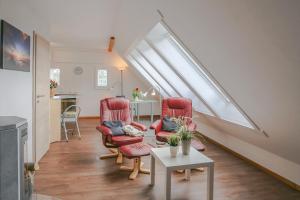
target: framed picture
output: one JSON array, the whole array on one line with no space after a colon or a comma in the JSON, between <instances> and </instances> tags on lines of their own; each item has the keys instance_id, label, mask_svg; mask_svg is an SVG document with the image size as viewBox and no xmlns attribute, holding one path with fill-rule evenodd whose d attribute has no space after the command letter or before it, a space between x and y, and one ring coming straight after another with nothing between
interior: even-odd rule
<instances>
[{"instance_id":1,"label":"framed picture","mask_svg":"<svg viewBox=\"0 0 300 200\"><path fill-rule=\"evenodd\" d=\"M0 69L14 70L28 72L30 71L30 36L11 25L3 20L1 20L0 39Z\"/></svg>"}]
</instances>

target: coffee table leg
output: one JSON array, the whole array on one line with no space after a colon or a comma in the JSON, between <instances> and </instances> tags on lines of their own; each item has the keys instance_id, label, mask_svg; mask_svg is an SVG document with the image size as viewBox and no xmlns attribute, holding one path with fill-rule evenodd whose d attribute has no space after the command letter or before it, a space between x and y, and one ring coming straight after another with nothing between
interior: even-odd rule
<instances>
[{"instance_id":1,"label":"coffee table leg","mask_svg":"<svg viewBox=\"0 0 300 200\"><path fill-rule=\"evenodd\" d=\"M207 178L207 199L209 200L213 200L213 195L214 179L214 164L212 163L209 167L208 165Z\"/></svg>"},{"instance_id":2,"label":"coffee table leg","mask_svg":"<svg viewBox=\"0 0 300 200\"><path fill-rule=\"evenodd\" d=\"M151 154L151 172L150 170L151 176L151 185L154 185L155 183L155 159Z\"/></svg>"},{"instance_id":3,"label":"coffee table leg","mask_svg":"<svg viewBox=\"0 0 300 200\"><path fill-rule=\"evenodd\" d=\"M166 200L170 200L171 196L171 172L170 170L166 168L166 183L165 187L166 185L166 191L165 189L166 195Z\"/></svg>"}]
</instances>

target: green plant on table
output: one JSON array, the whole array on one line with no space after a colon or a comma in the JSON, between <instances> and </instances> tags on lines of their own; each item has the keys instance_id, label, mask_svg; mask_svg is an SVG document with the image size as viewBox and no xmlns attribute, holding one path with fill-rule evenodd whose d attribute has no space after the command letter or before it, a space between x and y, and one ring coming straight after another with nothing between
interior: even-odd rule
<instances>
[{"instance_id":1,"label":"green plant on table","mask_svg":"<svg viewBox=\"0 0 300 200\"><path fill-rule=\"evenodd\" d=\"M180 137L176 134L171 135L168 139L168 143L170 146L174 146L174 147L178 146L180 142Z\"/></svg>"},{"instance_id":2,"label":"green plant on table","mask_svg":"<svg viewBox=\"0 0 300 200\"><path fill-rule=\"evenodd\" d=\"M202 133L197 130L189 130L189 126L190 124L193 120L193 118L181 116L177 117L170 118L176 123L177 127L177 133L180 137L182 142L183 141L188 141L195 137L204 142L206 141Z\"/></svg>"},{"instance_id":3,"label":"green plant on table","mask_svg":"<svg viewBox=\"0 0 300 200\"><path fill-rule=\"evenodd\" d=\"M193 131L190 131L186 125L181 126L178 130L177 133L180 137L182 141L188 141L192 139L193 137Z\"/></svg>"}]
</instances>

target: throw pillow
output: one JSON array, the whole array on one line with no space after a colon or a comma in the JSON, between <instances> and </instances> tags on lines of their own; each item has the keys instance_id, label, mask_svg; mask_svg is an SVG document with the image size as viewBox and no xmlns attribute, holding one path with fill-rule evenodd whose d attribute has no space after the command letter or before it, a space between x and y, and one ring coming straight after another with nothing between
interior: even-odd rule
<instances>
[{"instance_id":1,"label":"throw pillow","mask_svg":"<svg viewBox=\"0 0 300 200\"><path fill-rule=\"evenodd\" d=\"M123 128L123 129L127 135L135 137L142 136L144 136L144 133L138 129L134 127L131 125L125 125Z\"/></svg>"},{"instance_id":2,"label":"throw pillow","mask_svg":"<svg viewBox=\"0 0 300 200\"><path fill-rule=\"evenodd\" d=\"M162 126L162 130L164 131L173 132L177 131L177 125L175 121L174 123L173 119L172 121L170 117L165 116L164 118L163 116Z\"/></svg>"},{"instance_id":3,"label":"throw pillow","mask_svg":"<svg viewBox=\"0 0 300 200\"><path fill-rule=\"evenodd\" d=\"M114 136L116 136L125 135L125 133L122 128L123 126L122 122L120 121L105 121L104 120L103 125L111 129L113 137Z\"/></svg>"}]
</instances>

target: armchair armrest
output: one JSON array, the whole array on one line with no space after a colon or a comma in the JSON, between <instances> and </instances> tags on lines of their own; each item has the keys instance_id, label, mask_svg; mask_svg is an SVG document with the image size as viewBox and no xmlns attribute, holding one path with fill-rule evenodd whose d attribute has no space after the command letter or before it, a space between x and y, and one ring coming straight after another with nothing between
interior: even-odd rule
<instances>
[{"instance_id":1,"label":"armchair armrest","mask_svg":"<svg viewBox=\"0 0 300 200\"><path fill-rule=\"evenodd\" d=\"M197 125L193 122L191 122L188 126L188 130L191 131L195 131L197 127Z\"/></svg>"},{"instance_id":2,"label":"armchair armrest","mask_svg":"<svg viewBox=\"0 0 300 200\"><path fill-rule=\"evenodd\" d=\"M130 125L131 125L142 131L147 131L147 127L145 125L132 121Z\"/></svg>"},{"instance_id":3,"label":"armchair armrest","mask_svg":"<svg viewBox=\"0 0 300 200\"><path fill-rule=\"evenodd\" d=\"M150 129L154 129L155 131L155 133L157 133L161 131L162 127L162 120L160 119L158 120L156 120L150 127Z\"/></svg>"},{"instance_id":4,"label":"armchair armrest","mask_svg":"<svg viewBox=\"0 0 300 200\"><path fill-rule=\"evenodd\" d=\"M111 129L103 125L100 125L95 128L100 132L101 132L102 136L102 141L105 147L106 146L108 148L109 148L113 147L111 145L112 132Z\"/></svg>"},{"instance_id":5,"label":"armchair armrest","mask_svg":"<svg viewBox=\"0 0 300 200\"><path fill-rule=\"evenodd\" d=\"M111 129L103 125L100 125L95 128L103 134L103 135L108 136L112 136L112 132Z\"/></svg>"}]
</instances>

